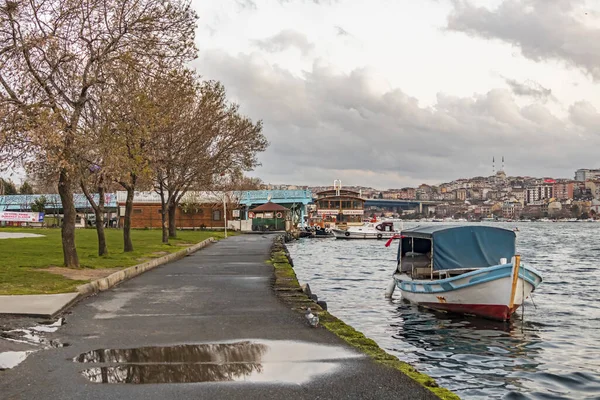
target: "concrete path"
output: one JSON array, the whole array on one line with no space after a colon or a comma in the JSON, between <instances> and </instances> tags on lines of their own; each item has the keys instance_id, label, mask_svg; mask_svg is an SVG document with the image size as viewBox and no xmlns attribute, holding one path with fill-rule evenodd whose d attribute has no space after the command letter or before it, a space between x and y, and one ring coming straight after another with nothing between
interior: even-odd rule
<instances>
[{"instance_id":1,"label":"concrete path","mask_svg":"<svg viewBox=\"0 0 600 400\"><path fill-rule=\"evenodd\" d=\"M0 296L0 314L13 315L26 315L38 317L44 317L51 318L73 302L79 295L79 293L64 293L62 294L38 295L4 295Z\"/></svg>"},{"instance_id":2,"label":"concrete path","mask_svg":"<svg viewBox=\"0 0 600 400\"><path fill-rule=\"evenodd\" d=\"M269 235L241 235L219 242L183 259L148 272L115 288L83 300L66 317L67 324L51 335L70 346L34 352L17 367L0 373L0 396L4 399L323 399L436 399L433 394L397 371L378 365L355 351L327 330L310 328L302 315L289 309L276 297L271 288L272 268L265 263L274 237Z\"/></svg>"}]
</instances>

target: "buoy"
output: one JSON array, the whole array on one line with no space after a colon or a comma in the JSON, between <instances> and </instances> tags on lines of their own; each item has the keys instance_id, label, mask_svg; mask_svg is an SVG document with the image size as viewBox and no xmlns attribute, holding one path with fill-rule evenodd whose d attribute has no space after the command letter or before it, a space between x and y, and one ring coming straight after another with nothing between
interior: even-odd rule
<instances>
[{"instance_id":1,"label":"buoy","mask_svg":"<svg viewBox=\"0 0 600 400\"><path fill-rule=\"evenodd\" d=\"M386 290L385 295L386 298L392 298L392 296L395 290L396 286L396 282L394 278L392 278L392 279Z\"/></svg>"}]
</instances>

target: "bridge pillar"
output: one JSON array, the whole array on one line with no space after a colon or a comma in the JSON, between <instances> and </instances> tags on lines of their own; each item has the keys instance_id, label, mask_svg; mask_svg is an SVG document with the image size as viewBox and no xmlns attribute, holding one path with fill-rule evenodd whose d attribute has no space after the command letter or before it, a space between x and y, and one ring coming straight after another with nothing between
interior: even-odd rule
<instances>
[{"instance_id":1,"label":"bridge pillar","mask_svg":"<svg viewBox=\"0 0 600 400\"><path fill-rule=\"evenodd\" d=\"M419 214L422 214L423 212L423 203L421 202L417 203L419 204Z\"/></svg>"}]
</instances>

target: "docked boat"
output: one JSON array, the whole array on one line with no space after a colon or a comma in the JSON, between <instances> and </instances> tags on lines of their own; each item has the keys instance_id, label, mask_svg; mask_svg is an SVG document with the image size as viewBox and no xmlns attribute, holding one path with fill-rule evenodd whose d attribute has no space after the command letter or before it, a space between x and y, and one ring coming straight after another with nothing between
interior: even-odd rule
<instances>
[{"instance_id":1,"label":"docked boat","mask_svg":"<svg viewBox=\"0 0 600 400\"><path fill-rule=\"evenodd\" d=\"M383 221L381 222L369 222L365 223L361 226L349 226L346 230L336 229L332 229L332 232L336 239L388 239L399 233L399 230L395 230L393 221Z\"/></svg>"},{"instance_id":2,"label":"docked boat","mask_svg":"<svg viewBox=\"0 0 600 400\"><path fill-rule=\"evenodd\" d=\"M469 314L497 320L507 320L542 282L541 274L533 268L521 263L521 258L516 253L516 234L511 230L487 226L437 226L423 226L405 230L389 240L386 246L390 245L394 239L398 239L397 267L393 277L393 284L388 289L387 294L390 298L396 288L400 290L403 298L415 304L433 309L464 314Z\"/></svg>"}]
</instances>

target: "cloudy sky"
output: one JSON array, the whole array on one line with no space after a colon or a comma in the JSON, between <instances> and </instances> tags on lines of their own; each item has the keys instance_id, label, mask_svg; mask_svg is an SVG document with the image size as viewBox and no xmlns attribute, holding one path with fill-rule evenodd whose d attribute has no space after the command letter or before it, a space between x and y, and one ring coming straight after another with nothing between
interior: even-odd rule
<instances>
[{"instance_id":1,"label":"cloudy sky","mask_svg":"<svg viewBox=\"0 0 600 400\"><path fill-rule=\"evenodd\" d=\"M246 115L264 121L264 132L272 145L259 157L262 164L253 174L266 182L314 185L329 184L340 178L344 184L387 188L440 182L462 177L492 174L491 157L506 159L506 172L511 175L573 177L575 168L600 166L600 3L579 0L193 0L200 18L197 34L199 57L193 64L205 78L221 80Z\"/></svg>"}]
</instances>

